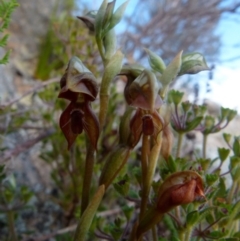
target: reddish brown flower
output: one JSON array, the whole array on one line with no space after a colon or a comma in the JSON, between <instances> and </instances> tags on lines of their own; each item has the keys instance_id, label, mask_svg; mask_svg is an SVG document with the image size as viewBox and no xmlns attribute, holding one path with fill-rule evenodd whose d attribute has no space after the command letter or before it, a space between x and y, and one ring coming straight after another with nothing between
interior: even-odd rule
<instances>
[{"instance_id":1,"label":"reddish brown flower","mask_svg":"<svg viewBox=\"0 0 240 241\"><path fill-rule=\"evenodd\" d=\"M132 133L132 138L131 143L133 147L138 143L142 134L152 136L156 139L158 134L163 128L164 122L157 111L156 110L152 113L150 114L147 112L139 108L134 115L130 122L130 129Z\"/></svg>"},{"instance_id":2,"label":"reddish brown flower","mask_svg":"<svg viewBox=\"0 0 240 241\"><path fill-rule=\"evenodd\" d=\"M60 127L66 138L68 142L68 149L71 149L70 148L74 142L77 136L82 133L83 129L85 131L92 145L96 148L97 148L97 143L99 135L99 122L97 118L97 117L92 110L89 102L77 103L79 102L71 102L68 106L63 112L60 118Z\"/></svg>"},{"instance_id":3,"label":"reddish brown flower","mask_svg":"<svg viewBox=\"0 0 240 241\"><path fill-rule=\"evenodd\" d=\"M83 64L77 57L73 57L69 62L68 66L63 76L60 81L61 90L59 94L58 98L62 98L72 101L68 106L63 112L60 118L60 127L64 134L68 142L68 150L72 146L78 134L81 134L84 130L89 138L90 141L95 148L97 147L97 142L99 135L99 122L96 115L94 113L91 108L90 102L95 100L97 96L98 90L98 86L95 78L93 75Z\"/></svg>"}]
</instances>

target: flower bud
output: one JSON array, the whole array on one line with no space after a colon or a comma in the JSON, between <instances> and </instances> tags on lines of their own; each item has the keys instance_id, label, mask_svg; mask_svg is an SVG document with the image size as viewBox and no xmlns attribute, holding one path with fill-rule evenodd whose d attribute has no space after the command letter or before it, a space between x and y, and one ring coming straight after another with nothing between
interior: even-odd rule
<instances>
[{"instance_id":1,"label":"flower bud","mask_svg":"<svg viewBox=\"0 0 240 241\"><path fill-rule=\"evenodd\" d=\"M164 213L179 205L186 204L193 202L197 196L200 196L205 197L203 189L203 183L202 179L199 174L193 171L183 171L181 172L177 172L171 175L167 178L166 178L161 186L160 186L157 199L157 210Z\"/></svg>"},{"instance_id":2,"label":"flower bud","mask_svg":"<svg viewBox=\"0 0 240 241\"><path fill-rule=\"evenodd\" d=\"M81 60L76 57L73 57L69 62L68 66L63 76L60 81L61 90L58 97L61 98L67 99L71 101L75 101L77 100L79 95L84 96L84 99L86 99L90 101L94 101L95 100L98 93L98 88L97 81L93 74L85 67L81 61Z\"/></svg>"},{"instance_id":3,"label":"flower bud","mask_svg":"<svg viewBox=\"0 0 240 241\"><path fill-rule=\"evenodd\" d=\"M148 70L144 70L138 77L133 80L132 79L128 79L127 85L125 86L124 93L125 98L128 104L131 106L139 108L146 110L150 110L152 112L156 109L160 108L160 106L164 103L158 94L160 87L160 85L157 80L155 74Z\"/></svg>"},{"instance_id":4,"label":"flower bud","mask_svg":"<svg viewBox=\"0 0 240 241\"><path fill-rule=\"evenodd\" d=\"M205 197L203 190L203 182L201 177L196 172L192 171L184 171L180 172L177 172L167 177L159 188L157 200L155 205L146 212L144 216L140 221L139 225L137 229L137 235L138 239L147 231L159 222L162 218L164 214L169 211L173 208L179 205L186 204L193 202L196 197L199 196Z\"/></svg>"}]
</instances>

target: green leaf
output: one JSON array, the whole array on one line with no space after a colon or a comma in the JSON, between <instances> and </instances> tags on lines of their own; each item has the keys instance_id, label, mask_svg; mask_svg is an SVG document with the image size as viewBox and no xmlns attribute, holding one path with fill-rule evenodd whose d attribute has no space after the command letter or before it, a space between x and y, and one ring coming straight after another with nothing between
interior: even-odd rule
<instances>
[{"instance_id":1,"label":"green leaf","mask_svg":"<svg viewBox=\"0 0 240 241\"><path fill-rule=\"evenodd\" d=\"M239 156L240 158L240 137L235 137L233 145L233 151L235 156Z\"/></svg>"},{"instance_id":2,"label":"green leaf","mask_svg":"<svg viewBox=\"0 0 240 241\"><path fill-rule=\"evenodd\" d=\"M0 58L0 64L7 64L9 60L10 52L10 50L6 52L6 53L2 58L1 60Z\"/></svg>"},{"instance_id":3,"label":"green leaf","mask_svg":"<svg viewBox=\"0 0 240 241\"><path fill-rule=\"evenodd\" d=\"M95 29L96 37L101 39L103 34L104 29L103 28L103 22L107 8L108 4L108 0L103 0L103 1L96 15L95 22Z\"/></svg>"},{"instance_id":4,"label":"green leaf","mask_svg":"<svg viewBox=\"0 0 240 241\"><path fill-rule=\"evenodd\" d=\"M197 224L199 217L199 212L197 211L193 211L189 213L188 212L186 219L186 221L187 225L191 227L191 226L195 225L196 222Z\"/></svg>"},{"instance_id":5,"label":"green leaf","mask_svg":"<svg viewBox=\"0 0 240 241\"><path fill-rule=\"evenodd\" d=\"M166 66L164 62L161 57L156 54L148 49L145 48L145 50L148 55L148 60L150 65L153 70L161 73L162 74L166 68Z\"/></svg>"},{"instance_id":6,"label":"green leaf","mask_svg":"<svg viewBox=\"0 0 240 241\"><path fill-rule=\"evenodd\" d=\"M94 196L93 196L91 201L87 207L79 221L77 228L75 233L74 240L79 241L84 241L86 240L86 236L88 232L91 225L93 219L100 204L102 199L105 192L105 187L106 186L102 185L100 186L99 186L97 191Z\"/></svg>"},{"instance_id":7,"label":"green leaf","mask_svg":"<svg viewBox=\"0 0 240 241\"><path fill-rule=\"evenodd\" d=\"M104 17L102 25L103 25L103 29L105 29L105 26L108 25L110 19L111 19L113 12L115 6L116 0L113 1L108 3Z\"/></svg>"},{"instance_id":8,"label":"green leaf","mask_svg":"<svg viewBox=\"0 0 240 241\"><path fill-rule=\"evenodd\" d=\"M177 76L181 67L182 61L182 52L184 51L180 51L172 61L163 72L162 76L160 78L161 83L165 86L170 84Z\"/></svg>"},{"instance_id":9,"label":"green leaf","mask_svg":"<svg viewBox=\"0 0 240 241\"><path fill-rule=\"evenodd\" d=\"M195 129L200 123L202 121L203 117L201 116L195 118L191 121L186 123L186 127L185 131L188 132Z\"/></svg>"},{"instance_id":10,"label":"green leaf","mask_svg":"<svg viewBox=\"0 0 240 241\"><path fill-rule=\"evenodd\" d=\"M118 182L113 184L114 187L117 192L124 197L128 195L130 183L129 182L129 178L126 174L125 177L123 179Z\"/></svg>"},{"instance_id":11,"label":"green leaf","mask_svg":"<svg viewBox=\"0 0 240 241\"><path fill-rule=\"evenodd\" d=\"M120 5L116 11L115 11L110 20L110 23L107 29L107 31L111 30L113 28L120 22L122 17L124 13L126 8L129 1L129 0Z\"/></svg>"},{"instance_id":12,"label":"green leaf","mask_svg":"<svg viewBox=\"0 0 240 241\"><path fill-rule=\"evenodd\" d=\"M5 34L0 40L0 47L2 47L6 46L9 35L10 34Z\"/></svg>"},{"instance_id":13,"label":"green leaf","mask_svg":"<svg viewBox=\"0 0 240 241\"><path fill-rule=\"evenodd\" d=\"M179 76L186 74L195 74L201 71L208 70L209 70L209 66L208 68L205 58L201 55L203 54L197 53L191 53L182 56L182 64L181 69L178 75Z\"/></svg>"}]
</instances>

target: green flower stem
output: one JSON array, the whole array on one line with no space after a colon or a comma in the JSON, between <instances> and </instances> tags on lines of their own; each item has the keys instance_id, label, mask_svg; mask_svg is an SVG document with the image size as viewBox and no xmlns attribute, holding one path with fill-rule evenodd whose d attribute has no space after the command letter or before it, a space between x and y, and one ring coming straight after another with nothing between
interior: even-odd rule
<instances>
[{"instance_id":1,"label":"green flower stem","mask_svg":"<svg viewBox=\"0 0 240 241\"><path fill-rule=\"evenodd\" d=\"M14 211L10 211L12 210L9 211L6 213L8 222L9 234L9 241L16 241L18 240L17 235L15 230L14 219Z\"/></svg>"},{"instance_id":2,"label":"green flower stem","mask_svg":"<svg viewBox=\"0 0 240 241\"><path fill-rule=\"evenodd\" d=\"M188 226L190 227L187 227L187 229L185 233L185 239L183 240L187 241L191 241L192 234L193 228L192 230L192 226Z\"/></svg>"},{"instance_id":3,"label":"green flower stem","mask_svg":"<svg viewBox=\"0 0 240 241\"><path fill-rule=\"evenodd\" d=\"M203 153L202 153L204 160L206 158L206 154L207 140L208 135L206 134L204 134L203 137Z\"/></svg>"},{"instance_id":4,"label":"green flower stem","mask_svg":"<svg viewBox=\"0 0 240 241\"><path fill-rule=\"evenodd\" d=\"M86 156L84 174L83 183L82 188L83 186L82 193L82 197L81 210L82 215L88 205L89 201L90 190L91 186L92 178L94 163L94 148L89 141L87 137L86 138L87 153Z\"/></svg>"},{"instance_id":5,"label":"green flower stem","mask_svg":"<svg viewBox=\"0 0 240 241\"><path fill-rule=\"evenodd\" d=\"M141 165L142 173L141 177L142 181L142 196L141 203L140 214L139 218L141 219L142 218L147 206L148 194L146 193L146 189L144 188L146 185L145 183L147 174L148 164L148 159L150 144L149 139L147 135L143 135L142 140L141 158Z\"/></svg>"},{"instance_id":6,"label":"green flower stem","mask_svg":"<svg viewBox=\"0 0 240 241\"><path fill-rule=\"evenodd\" d=\"M177 149L176 154L176 159L178 156L179 158L181 154L181 150L183 138L183 133L178 133Z\"/></svg>"},{"instance_id":7,"label":"green flower stem","mask_svg":"<svg viewBox=\"0 0 240 241\"><path fill-rule=\"evenodd\" d=\"M238 182L234 181L228 194L227 201L229 204L233 203L234 193L237 187L237 183Z\"/></svg>"},{"instance_id":8,"label":"green flower stem","mask_svg":"<svg viewBox=\"0 0 240 241\"><path fill-rule=\"evenodd\" d=\"M97 191L93 197L91 201L85 210L80 219L78 223L76 231L74 237L73 241L85 241L86 239L87 234L92 223L92 221L101 202L104 194L105 192L105 187L106 186L102 185L100 186L99 186Z\"/></svg>"},{"instance_id":9,"label":"green flower stem","mask_svg":"<svg viewBox=\"0 0 240 241\"><path fill-rule=\"evenodd\" d=\"M106 60L104 54L103 44L102 40L100 36L96 36L96 41L100 55L102 59L102 61L105 67L106 63Z\"/></svg>"},{"instance_id":10,"label":"green flower stem","mask_svg":"<svg viewBox=\"0 0 240 241\"><path fill-rule=\"evenodd\" d=\"M149 157L149 161L147 170L146 177L142 177L146 180L143 181L144 186L143 187L141 207L140 214L140 221L142 217L146 210L147 204L147 202L153 179L156 167L160 152L162 143L162 133L159 133L155 144L151 150Z\"/></svg>"},{"instance_id":11,"label":"green flower stem","mask_svg":"<svg viewBox=\"0 0 240 241\"><path fill-rule=\"evenodd\" d=\"M142 220L141 220L137 229L137 239L135 240L141 240L143 234L153 227L162 220L164 213L159 212L156 208L151 208L151 209L147 211Z\"/></svg>"}]
</instances>

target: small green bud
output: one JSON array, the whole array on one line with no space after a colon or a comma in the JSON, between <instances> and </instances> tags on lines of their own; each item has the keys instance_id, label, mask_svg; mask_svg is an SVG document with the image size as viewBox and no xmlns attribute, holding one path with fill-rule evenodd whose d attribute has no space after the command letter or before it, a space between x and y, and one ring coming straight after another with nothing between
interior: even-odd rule
<instances>
[{"instance_id":1,"label":"small green bud","mask_svg":"<svg viewBox=\"0 0 240 241\"><path fill-rule=\"evenodd\" d=\"M206 174L206 181L208 186L212 186L218 179L220 177L216 174Z\"/></svg>"},{"instance_id":2,"label":"small green bud","mask_svg":"<svg viewBox=\"0 0 240 241\"><path fill-rule=\"evenodd\" d=\"M186 113L190 110L191 106L191 103L188 101L184 101L186 102L182 102L181 104L184 112Z\"/></svg>"},{"instance_id":3,"label":"small green bud","mask_svg":"<svg viewBox=\"0 0 240 241\"><path fill-rule=\"evenodd\" d=\"M166 68L166 66L164 62L161 57L160 57L153 52L147 49L145 49L145 50L148 55L148 60L150 65L153 70L158 72L162 74Z\"/></svg>"},{"instance_id":4,"label":"small green bud","mask_svg":"<svg viewBox=\"0 0 240 241\"><path fill-rule=\"evenodd\" d=\"M230 150L225 148L218 148L218 154L221 161L222 162L224 162L228 156L230 152Z\"/></svg>"},{"instance_id":5,"label":"small green bud","mask_svg":"<svg viewBox=\"0 0 240 241\"><path fill-rule=\"evenodd\" d=\"M230 110L231 109L227 108L221 107L221 119L223 119L223 120L227 118L229 114Z\"/></svg>"},{"instance_id":6,"label":"small green bud","mask_svg":"<svg viewBox=\"0 0 240 241\"><path fill-rule=\"evenodd\" d=\"M209 159L199 159L198 162L199 162L201 166L204 171L208 170L211 160Z\"/></svg>"},{"instance_id":7,"label":"small green bud","mask_svg":"<svg viewBox=\"0 0 240 241\"><path fill-rule=\"evenodd\" d=\"M204 126L206 131L209 132L210 132L213 127L215 123L215 119L211 116L207 115L206 117L205 115Z\"/></svg>"},{"instance_id":8,"label":"small green bud","mask_svg":"<svg viewBox=\"0 0 240 241\"><path fill-rule=\"evenodd\" d=\"M226 143L229 144L231 140L231 134L225 133L223 133L223 137Z\"/></svg>"},{"instance_id":9,"label":"small green bud","mask_svg":"<svg viewBox=\"0 0 240 241\"><path fill-rule=\"evenodd\" d=\"M175 106L179 106L178 105L181 101L184 95L184 92L182 92L175 90L171 90L170 92L169 90L168 97L170 103L174 103Z\"/></svg>"},{"instance_id":10,"label":"small green bud","mask_svg":"<svg viewBox=\"0 0 240 241\"><path fill-rule=\"evenodd\" d=\"M127 220L131 220L130 219L134 210L134 207L124 206L122 209L122 210L124 214L127 219Z\"/></svg>"}]
</instances>

